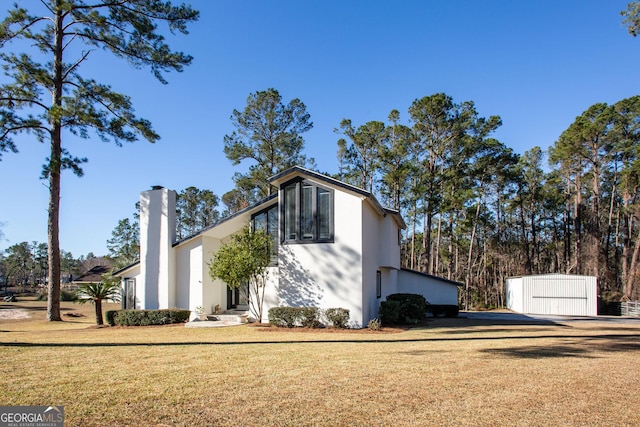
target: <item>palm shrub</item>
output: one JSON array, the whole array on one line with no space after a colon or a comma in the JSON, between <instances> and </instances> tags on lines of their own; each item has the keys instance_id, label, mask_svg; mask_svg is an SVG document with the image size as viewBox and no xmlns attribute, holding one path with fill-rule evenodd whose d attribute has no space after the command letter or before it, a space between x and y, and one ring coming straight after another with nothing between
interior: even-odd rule
<instances>
[{"instance_id":1,"label":"palm shrub","mask_svg":"<svg viewBox=\"0 0 640 427\"><path fill-rule=\"evenodd\" d=\"M116 302L120 301L121 292L120 281L119 279L107 274L102 276L101 282L84 284L79 287L76 293L78 303L83 304L89 302L95 306L96 323L103 326L102 301L108 299Z\"/></svg>"}]
</instances>

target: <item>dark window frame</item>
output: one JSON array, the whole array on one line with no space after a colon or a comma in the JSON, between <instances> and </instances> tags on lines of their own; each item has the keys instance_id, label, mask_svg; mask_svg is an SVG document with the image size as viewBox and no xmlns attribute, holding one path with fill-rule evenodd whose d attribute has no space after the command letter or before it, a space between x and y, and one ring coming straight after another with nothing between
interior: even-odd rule
<instances>
[{"instance_id":1,"label":"dark window frame","mask_svg":"<svg viewBox=\"0 0 640 427\"><path fill-rule=\"evenodd\" d=\"M278 220L276 222L276 237L277 238L273 239L272 245L271 262L269 266L278 266L278 245L280 241L280 226L279 228L280 220L280 210L277 204L273 204L260 210L256 212L251 215L251 229L254 230L256 229L255 224L255 218L263 214L265 215L265 221L266 231L268 235L273 235L269 229L270 220L269 219L269 213L274 209L278 216Z\"/></svg>"},{"instance_id":2,"label":"dark window frame","mask_svg":"<svg viewBox=\"0 0 640 427\"><path fill-rule=\"evenodd\" d=\"M382 275L380 270L377 270L376 273L376 298L379 299L381 298L382 292Z\"/></svg>"},{"instance_id":3,"label":"dark window frame","mask_svg":"<svg viewBox=\"0 0 640 427\"><path fill-rule=\"evenodd\" d=\"M280 187L280 210L279 214L280 228L280 243L285 244L331 243L334 243L335 217L335 194L334 189L319 184L313 181L300 178L283 183ZM311 212L312 220L312 237L307 239L302 238L303 223L302 225L303 211L302 203L303 197L302 192L303 186L310 186L312 190L311 200L312 204ZM320 222L320 218L318 214L318 189L325 191L329 194L328 219L329 232L328 233L329 237L323 238L319 237ZM292 187L294 188L293 196L295 200L293 217L295 222L293 229L294 238L289 238L286 232L288 224L287 211L288 198L287 189Z\"/></svg>"}]
</instances>

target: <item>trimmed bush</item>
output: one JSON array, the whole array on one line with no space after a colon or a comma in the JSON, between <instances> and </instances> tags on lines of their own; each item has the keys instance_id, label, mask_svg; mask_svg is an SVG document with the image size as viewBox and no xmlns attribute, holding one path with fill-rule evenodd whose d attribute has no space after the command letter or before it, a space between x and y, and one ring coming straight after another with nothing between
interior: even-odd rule
<instances>
[{"instance_id":1,"label":"trimmed bush","mask_svg":"<svg viewBox=\"0 0 640 427\"><path fill-rule=\"evenodd\" d=\"M62 290L60 292L60 301L77 301L77 297L76 293L72 291Z\"/></svg>"},{"instance_id":2,"label":"trimmed bush","mask_svg":"<svg viewBox=\"0 0 640 427\"><path fill-rule=\"evenodd\" d=\"M387 301L396 301L400 303L399 316L398 323L405 324L416 324L424 318L427 310L428 303L424 297L424 296L417 294L400 293L387 296Z\"/></svg>"},{"instance_id":3,"label":"trimmed bush","mask_svg":"<svg viewBox=\"0 0 640 427\"><path fill-rule=\"evenodd\" d=\"M432 304L427 306L427 311L430 311L434 317L457 317L459 313L459 307L456 305L436 305Z\"/></svg>"},{"instance_id":4,"label":"trimmed bush","mask_svg":"<svg viewBox=\"0 0 640 427\"><path fill-rule=\"evenodd\" d=\"M319 319L320 310L316 307L299 307L297 311L297 322L299 322L302 327L314 328L318 328L322 325Z\"/></svg>"},{"instance_id":5,"label":"trimmed bush","mask_svg":"<svg viewBox=\"0 0 640 427\"><path fill-rule=\"evenodd\" d=\"M105 319L106 323L110 326L115 326L115 316L119 310L109 310L105 312Z\"/></svg>"},{"instance_id":6,"label":"trimmed bush","mask_svg":"<svg viewBox=\"0 0 640 427\"><path fill-rule=\"evenodd\" d=\"M336 328L343 329L347 328L350 316L350 313L348 309L340 308L329 308L324 311L325 316L327 319L330 325Z\"/></svg>"},{"instance_id":7,"label":"trimmed bush","mask_svg":"<svg viewBox=\"0 0 640 427\"><path fill-rule=\"evenodd\" d=\"M164 309L162 310L118 310L112 315L114 325L121 326L139 326L160 325L181 323L185 323L188 319L191 313L189 310L171 309Z\"/></svg>"},{"instance_id":8,"label":"trimmed bush","mask_svg":"<svg viewBox=\"0 0 640 427\"><path fill-rule=\"evenodd\" d=\"M280 327L286 327L291 328L295 326L296 315L295 311L296 307L274 307L268 310L268 317L269 323L275 326Z\"/></svg>"},{"instance_id":9,"label":"trimmed bush","mask_svg":"<svg viewBox=\"0 0 640 427\"><path fill-rule=\"evenodd\" d=\"M268 310L268 317L270 324L279 327L283 327L292 328L298 326L313 328L321 327L320 316L321 310L316 307L274 307Z\"/></svg>"},{"instance_id":10,"label":"trimmed bush","mask_svg":"<svg viewBox=\"0 0 640 427\"><path fill-rule=\"evenodd\" d=\"M77 297L75 292L64 290L60 290L60 301L70 302L77 301ZM36 301L47 301L48 297L48 291L46 288L39 291L36 296Z\"/></svg>"},{"instance_id":11,"label":"trimmed bush","mask_svg":"<svg viewBox=\"0 0 640 427\"><path fill-rule=\"evenodd\" d=\"M386 324L395 324L399 323L400 319L400 307L401 305L399 301L389 300L381 302L379 312L381 323Z\"/></svg>"}]
</instances>

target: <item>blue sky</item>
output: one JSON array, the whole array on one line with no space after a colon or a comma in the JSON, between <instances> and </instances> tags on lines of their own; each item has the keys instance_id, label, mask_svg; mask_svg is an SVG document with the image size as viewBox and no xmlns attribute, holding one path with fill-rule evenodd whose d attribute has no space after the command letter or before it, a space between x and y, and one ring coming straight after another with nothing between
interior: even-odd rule
<instances>
[{"instance_id":1,"label":"blue sky","mask_svg":"<svg viewBox=\"0 0 640 427\"><path fill-rule=\"evenodd\" d=\"M234 167L223 153L223 136L234 131L230 119L233 109L244 109L248 94L272 87L278 90L286 102L296 97L305 103L315 127L304 135L307 155L315 158L320 171L337 173L335 129L343 118L350 118L356 126L371 120L385 120L392 109L399 109L403 122L408 124L408 108L415 99L443 91L457 102L473 100L481 116L500 115L504 124L494 136L520 154L537 145L546 150L583 110L597 102L611 103L640 93L640 40L629 36L619 14L628 1L611 0L365 1L198 1L191 4L202 13L199 21L190 27L190 35L169 37L171 47L194 55L193 64L182 73L167 74L168 85L159 84L148 70L137 70L122 61L101 52L92 53L82 72L131 97L138 115L150 120L162 138L156 145L143 141L118 147L112 143L68 137L63 142L73 155L90 158L81 179L67 172L62 179L61 220L61 247L77 257L88 253L107 254L106 241L120 218L131 217L140 192L158 184L178 191L192 185L222 195L233 187L232 174L249 168L247 162ZM5 153L0 162L0 219L4 236L0 250L23 241L47 242L47 183L38 179L48 147L25 135L17 139L20 154ZM20 5L39 5L39 0L20 1Z\"/></svg>"}]
</instances>

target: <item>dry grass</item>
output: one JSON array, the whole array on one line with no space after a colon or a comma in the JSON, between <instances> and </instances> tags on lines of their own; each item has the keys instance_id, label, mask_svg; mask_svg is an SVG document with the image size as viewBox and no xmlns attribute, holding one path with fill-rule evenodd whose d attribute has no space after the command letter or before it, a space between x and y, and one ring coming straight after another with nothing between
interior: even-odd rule
<instances>
[{"instance_id":1,"label":"dry grass","mask_svg":"<svg viewBox=\"0 0 640 427\"><path fill-rule=\"evenodd\" d=\"M66 311L85 315L60 323L44 323L43 303L0 304L0 310L12 306L27 307L34 318L0 322L0 358L4 371L0 381L3 405L65 405L66 425L293 426L305 425L358 426L420 425L527 426L583 426L640 425L638 377L640 373L640 330L639 326L596 322L547 325L499 325L462 319L434 320L419 328L378 333L291 331L271 331L249 326L203 329L177 326L134 328L95 328L92 307L62 303Z\"/></svg>"}]
</instances>

